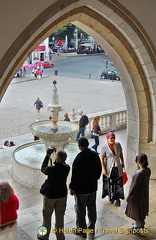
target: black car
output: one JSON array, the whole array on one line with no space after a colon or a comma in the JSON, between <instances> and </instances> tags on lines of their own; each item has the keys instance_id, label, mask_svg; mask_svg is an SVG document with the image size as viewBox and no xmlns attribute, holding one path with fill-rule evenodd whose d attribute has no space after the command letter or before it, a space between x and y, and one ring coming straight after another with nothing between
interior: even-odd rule
<instances>
[{"instance_id":1,"label":"black car","mask_svg":"<svg viewBox=\"0 0 156 240\"><path fill-rule=\"evenodd\" d=\"M103 79L118 80L120 80L120 78L117 70L113 69L114 70L106 70L102 71L100 79L102 80Z\"/></svg>"}]
</instances>

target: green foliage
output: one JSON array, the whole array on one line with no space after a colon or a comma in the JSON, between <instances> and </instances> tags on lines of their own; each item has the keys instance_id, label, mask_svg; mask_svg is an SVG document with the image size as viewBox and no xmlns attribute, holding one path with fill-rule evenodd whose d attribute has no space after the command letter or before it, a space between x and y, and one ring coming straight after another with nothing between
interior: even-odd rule
<instances>
[{"instance_id":1,"label":"green foliage","mask_svg":"<svg viewBox=\"0 0 156 240\"><path fill-rule=\"evenodd\" d=\"M88 38L88 34L86 33L82 30L74 25L70 23L66 25L61 28L49 37L50 42L54 36L55 41L58 40L66 41L65 40L66 34L68 37L68 43L72 41L74 38L74 32L77 27L78 31L78 38L82 40L82 38L88 39L86 38Z\"/></svg>"},{"instance_id":2,"label":"green foliage","mask_svg":"<svg viewBox=\"0 0 156 240\"><path fill-rule=\"evenodd\" d=\"M57 31L59 35L60 33L61 35L61 33L66 31L67 29L67 27L65 26L61 28Z\"/></svg>"}]
</instances>

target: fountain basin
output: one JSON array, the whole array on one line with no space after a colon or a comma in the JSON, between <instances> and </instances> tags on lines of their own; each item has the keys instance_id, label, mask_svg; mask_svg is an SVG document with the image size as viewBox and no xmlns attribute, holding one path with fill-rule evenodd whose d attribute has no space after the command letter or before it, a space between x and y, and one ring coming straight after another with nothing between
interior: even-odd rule
<instances>
[{"instance_id":1,"label":"fountain basin","mask_svg":"<svg viewBox=\"0 0 156 240\"><path fill-rule=\"evenodd\" d=\"M46 148L44 144L40 142L32 142L27 144L21 145L22 146L16 148L13 153L12 170L12 175L14 179L15 180L21 184L29 187L38 188L41 186L47 177L47 176L42 173L41 170L41 166L45 156L46 152ZM67 153L67 161L66 161L70 166L70 168L75 157L78 153L79 151L78 147L76 143L72 143L65 145L64 149ZM69 174L67 182L69 185L70 178L70 174Z\"/></svg>"},{"instance_id":2,"label":"fountain basin","mask_svg":"<svg viewBox=\"0 0 156 240\"><path fill-rule=\"evenodd\" d=\"M52 147L52 146L60 149L64 149L65 143L66 145L69 141L69 137L70 138L75 135L78 130L78 128L77 124L65 121L59 121L57 122L58 128L58 130L51 130L51 126L52 122L49 120L42 120L44 121L39 121L31 124L30 127L31 132L36 136L39 137L46 146L47 147Z\"/></svg>"}]
</instances>

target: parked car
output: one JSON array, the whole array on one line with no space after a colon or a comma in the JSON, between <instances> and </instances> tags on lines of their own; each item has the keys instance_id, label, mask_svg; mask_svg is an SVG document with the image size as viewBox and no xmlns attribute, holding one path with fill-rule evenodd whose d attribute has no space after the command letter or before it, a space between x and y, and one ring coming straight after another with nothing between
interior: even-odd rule
<instances>
[{"instance_id":1,"label":"parked car","mask_svg":"<svg viewBox=\"0 0 156 240\"><path fill-rule=\"evenodd\" d=\"M45 68L54 67L54 63L47 61L37 61L39 62L35 62L34 67L38 67L43 66Z\"/></svg>"},{"instance_id":2,"label":"parked car","mask_svg":"<svg viewBox=\"0 0 156 240\"><path fill-rule=\"evenodd\" d=\"M113 69L114 70L106 70L102 71L100 79L105 79L116 80L120 80L120 78L117 70Z\"/></svg>"}]
</instances>

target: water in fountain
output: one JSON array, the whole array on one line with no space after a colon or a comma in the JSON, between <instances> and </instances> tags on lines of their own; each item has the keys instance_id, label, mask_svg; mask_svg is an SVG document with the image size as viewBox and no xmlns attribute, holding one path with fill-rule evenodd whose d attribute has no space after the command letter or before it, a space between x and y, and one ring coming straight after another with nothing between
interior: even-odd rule
<instances>
[{"instance_id":1,"label":"water in fountain","mask_svg":"<svg viewBox=\"0 0 156 240\"><path fill-rule=\"evenodd\" d=\"M23 148L20 147L20 148L14 151L14 156L16 160L16 161L29 167L36 168L40 169L44 159L46 151L46 148L44 144L37 143L35 144L26 146ZM74 144L70 143L72 144L67 144L64 149L67 153L67 158L66 162L71 166L74 159L77 154L78 154L79 150L77 144Z\"/></svg>"}]
</instances>

